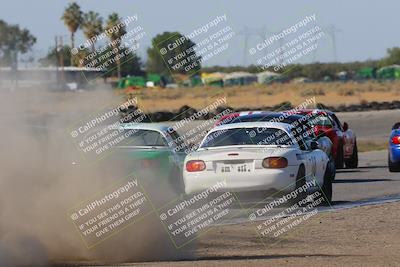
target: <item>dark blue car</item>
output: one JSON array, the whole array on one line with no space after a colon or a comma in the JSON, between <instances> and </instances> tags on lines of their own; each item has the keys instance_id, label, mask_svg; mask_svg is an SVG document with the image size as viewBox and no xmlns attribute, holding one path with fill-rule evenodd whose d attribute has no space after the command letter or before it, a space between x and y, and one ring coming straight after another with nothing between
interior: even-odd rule
<instances>
[{"instance_id":1,"label":"dark blue car","mask_svg":"<svg viewBox=\"0 0 400 267\"><path fill-rule=\"evenodd\" d=\"M389 160L388 158L389 170L391 172L400 172L400 121L393 126L389 142Z\"/></svg>"}]
</instances>

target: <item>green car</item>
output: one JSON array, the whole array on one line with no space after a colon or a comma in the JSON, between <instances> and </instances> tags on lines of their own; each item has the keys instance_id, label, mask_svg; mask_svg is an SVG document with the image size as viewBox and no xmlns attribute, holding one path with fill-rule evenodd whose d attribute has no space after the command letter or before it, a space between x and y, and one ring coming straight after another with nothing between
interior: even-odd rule
<instances>
[{"instance_id":1,"label":"green car","mask_svg":"<svg viewBox=\"0 0 400 267\"><path fill-rule=\"evenodd\" d=\"M119 125L120 135L125 138L117 144L114 155L122 162L129 165L138 178L146 183L146 180L151 180L150 186L154 187L155 183L157 187L164 187L168 186L178 194L182 192L182 171L184 159L186 155L184 145L178 133L171 127L156 123L128 123Z\"/></svg>"}]
</instances>

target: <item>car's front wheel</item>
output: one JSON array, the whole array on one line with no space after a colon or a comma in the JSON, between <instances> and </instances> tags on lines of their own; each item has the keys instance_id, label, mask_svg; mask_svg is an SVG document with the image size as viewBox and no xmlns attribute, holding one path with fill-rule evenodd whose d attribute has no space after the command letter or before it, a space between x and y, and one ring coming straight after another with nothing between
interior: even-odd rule
<instances>
[{"instance_id":1,"label":"car's front wheel","mask_svg":"<svg viewBox=\"0 0 400 267\"><path fill-rule=\"evenodd\" d=\"M358 166L358 152L357 143L354 144L353 152L350 158L351 159L346 160L345 162L346 168L357 168Z\"/></svg>"},{"instance_id":2,"label":"car's front wheel","mask_svg":"<svg viewBox=\"0 0 400 267\"><path fill-rule=\"evenodd\" d=\"M333 182L335 180L336 174L336 166L335 161L332 155L332 153L329 157L329 161L327 167L327 168L329 167L331 171L331 176L330 176Z\"/></svg>"},{"instance_id":3,"label":"car's front wheel","mask_svg":"<svg viewBox=\"0 0 400 267\"><path fill-rule=\"evenodd\" d=\"M343 146L342 142L341 144L340 142L339 145L337 153L335 162L336 164L336 169L343 169L344 165L343 147Z\"/></svg>"}]
</instances>

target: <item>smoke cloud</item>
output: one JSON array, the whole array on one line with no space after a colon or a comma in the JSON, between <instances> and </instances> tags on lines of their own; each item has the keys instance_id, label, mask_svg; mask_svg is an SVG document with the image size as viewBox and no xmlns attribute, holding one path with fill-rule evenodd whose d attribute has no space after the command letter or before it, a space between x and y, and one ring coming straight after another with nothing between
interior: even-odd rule
<instances>
[{"instance_id":1,"label":"smoke cloud","mask_svg":"<svg viewBox=\"0 0 400 267\"><path fill-rule=\"evenodd\" d=\"M133 224L92 248L88 249L68 215L68 209L110 186L117 178L124 177L129 171L125 163L106 159L94 163L85 161L80 154L67 129L74 123L112 103L120 104L125 100L105 88L81 93L65 92L52 92L36 88L10 90L2 89L0 93L0 121L1 129L0 148L0 266L43 266L54 263L90 262L95 263L176 259L192 257L191 248L176 250L156 214L151 214L139 222ZM158 194L170 197L173 193L164 188L156 188L158 182L154 181L154 189Z\"/></svg>"}]
</instances>

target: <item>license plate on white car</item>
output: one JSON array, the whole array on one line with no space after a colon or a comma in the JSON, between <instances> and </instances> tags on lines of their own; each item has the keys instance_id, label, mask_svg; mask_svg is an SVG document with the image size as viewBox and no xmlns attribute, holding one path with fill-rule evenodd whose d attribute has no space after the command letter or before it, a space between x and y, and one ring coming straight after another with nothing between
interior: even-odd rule
<instances>
[{"instance_id":1,"label":"license plate on white car","mask_svg":"<svg viewBox=\"0 0 400 267\"><path fill-rule=\"evenodd\" d=\"M217 165L217 168L218 172L223 173L242 173L251 172L252 170L252 164L248 163L236 164L225 164L221 163Z\"/></svg>"}]
</instances>

